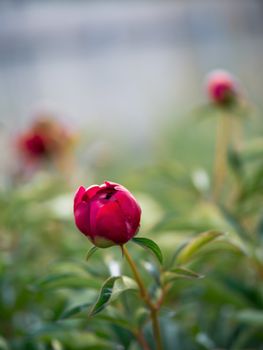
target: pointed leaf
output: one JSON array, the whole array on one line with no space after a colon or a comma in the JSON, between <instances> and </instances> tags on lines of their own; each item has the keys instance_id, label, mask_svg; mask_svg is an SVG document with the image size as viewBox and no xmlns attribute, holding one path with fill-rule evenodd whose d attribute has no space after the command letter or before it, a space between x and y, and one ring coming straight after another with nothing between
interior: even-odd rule
<instances>
[{"instance_id":1,"label":"pointed leaf","mask_svg":"<svg viewBox=\"0 0 263 350\"><path fill-rule=\"evenodd\" d=\"M170 272L179 275L183 277L194 278L203 278L204 276L194 271L187 268L181 267L177 267L169 271Z\"/></svg>"},{"instance_id":2,"label":"pointed leaf","mask_svg":"<svg viewBox=\"0 0 263 350\"><path fill-rule=\"evenodd\" d=\"M77 305L76 305L65 310L60 317L60 319L65 319L73 316L80 313L81 312L86 309L92 304L90 303L85 303Z\"/></svg>"},{"instance_id":3,"label":"pointed leaf","mask_svg":"<svg viewBox=\"0 0 263 350\"><path fill-rule=\"evenodd\" d=\"M138 288L138 286L134 279L131 278L127 276L121 276L116 282L114 285L113 291L112 293L111 300L115 300L120 294L128 290L137 290Z\"/></svg>"},{"instance_id":4,"label":"pointed leaf","mask_svg":"<svg viewBox=\"0 0 263 350\"><path fill-rule=\"evenodd\" d=\"M93 316L104 309L106 306L111 297L113 291L114 283L122 276L112 276L114 277L109 277L104 283L101 289L98 299L95 304L92 308L89 314L91 316Z\"/></svg>"},{"instance_id":5,"label":"pointed leaf","mask_svg":"<svg viewBox=\"0 0 263 350\"><path fill-rule=\"evenodd\" d=\"M217 231L208 231L198 235L198 236L194 238L186 245L183 248L179 253L176 259L177 263L180 264L184 264L190 261L193 257L201 248L217 238L222 235L222 233Z\"/></svg>"},{"instance_id":6,"label":"pointed leaf","mask_svg":"<svg viewBox=\"0 0 263 350\"><path fill-rule=\"evenodd\" d=\"M189 242L183 242L179 244L176 249L167 267L167 269L171 268L174 264L177 258L180 253L185 247L188 243Z\"/></svg>"},{"instance_id":7,"label":"pointed leaf","mask_svg":"<svg viewBox=\"0 0 263 350\"><path fill-rule=\"evenodd\" d=\"M143 247L144 248L148 249L151 251L161 264L163 263L163 258L162 253L159 247L155 242L150 239L141 237L136 237L132 239L133 242Z\"/></svg>"},{"instance_id":8,"label":"pointed leaf","mask_svg":"<svg viewBox=\"0 0 263 350\"><path fill-rule=\"evenodd\" d=\"M200 279L204 277L204 276L197 273L189 269L181 267L177 267L169 271L165 271L163 279L165 284L166 283L173 281L171 280L182 279Z\"/></svg>"},{"instance_id":9,"label":"pointed leaf","mask_svg":"<svg viewBox=\"0 0 263 350\"><path fill-rule=\"evenodd\" d=\"M88 252L86 256L86 259L84 260L88 261L93 254L98 250L98 247L94 246L88 251Z\"/></svg>"},{"instance_id":10,"label":"pointed leaf","mask_svg":"<svg viewBox=\"0 0 263 350\"><path fill-rule=\"evenodd\" d=\"M138 289L138 287L136 283L132 278L125 276L112 276L105 281L101 289L98 299L95 304L92 308L89 314L91 316L93 316L103 310L110 302L114 300L122 293L128 290L134 290Z\"/></svg>"}]
</instances>

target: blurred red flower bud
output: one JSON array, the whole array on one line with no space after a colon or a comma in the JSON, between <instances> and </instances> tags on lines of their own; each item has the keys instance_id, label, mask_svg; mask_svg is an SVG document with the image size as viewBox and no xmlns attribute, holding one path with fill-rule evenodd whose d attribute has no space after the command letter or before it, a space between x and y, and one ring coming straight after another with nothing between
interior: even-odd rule
<instances>
[{"instance_id":1,"label":"blurred red flower bud","mask_svg":"<svg viewBox=\"0 0 263 350\"><path fill-rule=\"evenodd\" d=\"M22 135L19 139L19 147L21 151L25 153L30 157L34 158L38 158L46 156L48 152L46 139L43 135L35 133L29 133Z\"/></svg>"},{"instance_id":2,"label":"blurred red flower bud","mask_svg":"<svg viewBox=\"0 0 263 350\"><path fill-rule=\"evenodd\" d=\"M54 119L49 118L45 117L45 118L42 117L37 119L26 132L19 135L17 139L18 148L21 154L30 160L37 161L45 159L48 157L52 157L60 155L71 145L73 139L66 128L64 126Z\"/></svg>"},{"instance_id":3,"label":"blurred red flower bud","mask_svg":"<svg viewBox=\"0 0 263 350\"><path fill-rule=\"evenodd\" d=\"M80 231L90 239L94 245L103 248L115 245L122 245L131 239L138 231L140 225L141 209L138 203L131 193L124 187L118 184L110 182L106 182L101 185L94 185L86 189L82 187L79 188L75 195L74 202L74 213L76 225Z\"/></svg>"},{"instance_id":4,"label":"blurred red flower bud","mask_svg":"<svg viewBox=\"0 0 263 350\"><path fill-rule=\"evenodd\" d=\"M238 85L235 79L231 74L226 71L222 70L214 70L207 76L206 81L206 87L209 99L213 102L218 104L225 105L233 102L238 94Z\"/></svg>"}]
</instances>

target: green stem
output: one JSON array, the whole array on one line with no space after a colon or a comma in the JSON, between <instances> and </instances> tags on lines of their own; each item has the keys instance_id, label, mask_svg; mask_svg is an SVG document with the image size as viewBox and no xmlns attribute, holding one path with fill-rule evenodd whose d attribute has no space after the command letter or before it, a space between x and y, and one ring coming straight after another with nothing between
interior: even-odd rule
<instances>
[{"instance_id":1,"label":"green stem","mask_svg":"<svg viewBox=\"0 0 263 350\"><path fill-rule=\"evenodd\" d=\"M224 181L226 175L227 169L227 151L229 139L230 129L229 119L230 121L231 116L227 115L221 115L218 121L216 141L215 161L214 166L214 187L213 196L215 201L218 201L221 193L223 189Z\"/></svg>"},{"instance_id":2,"label":"green stem","mask_svg":"<svg viewBox=\"0 0 263 350\"><path fill-rule=\"evenodd\" d=\"M155 339L156 345L156 349L158 350L162 350L162 346L160 328L158 317L158 313L159 309L155 304L153 304L151 300L147 290L144 285L143 281L135 264L126 247L127 246L122 246L122 250L132 271L139 288L141 296L145 303L148 307L150 311L150 313L152 324L153 334Z\"/></svg>"},{"instance_id":3,"label":"green stem","mask_svg":"<svg viewBox=\"0 0 263 350\"><path fill-rule=\"evenodd\" d=\"M162 350L162 346L161 337L160 327L158 317L158 309L151 309L151 315L152 325L153 333L155 338L157 349L158 350Z\"/></svg>"}]
</instances>

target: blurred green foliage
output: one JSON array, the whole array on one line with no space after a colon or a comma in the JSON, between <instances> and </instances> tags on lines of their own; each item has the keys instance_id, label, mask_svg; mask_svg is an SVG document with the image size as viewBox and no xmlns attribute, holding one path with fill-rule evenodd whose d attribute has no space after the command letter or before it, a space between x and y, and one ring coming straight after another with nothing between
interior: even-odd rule
<instances>
[{"instance_id":1,"label":"blurred green foliage","mask_svg":"<svg viewBox=\"0 0 263 350\"><path fill-rule=\"evenodd\" d=\"M141 271L145 282L153 298L159 297L161 283L172 284L166 295L160 318L164 349L170 350L243 349L263 349L263 173L263 139L251 135L239 150L230 148L228 158L228 174L221 200L217 203L211 199L211 173L213 158L216 117L202 121L193 118L160 133L154 158L136 170L130 171L127 164L121 164L116 170L114 162L92 171L98 179L108 179L121 183L134 192L143 209L141 230L139 235L154 240L161 248L164 260L162 268L159 263L160 253L155 246L148 246L153 255L132 242L127 246ZM92 251L85 261L85 257L91 246L90 242L75 229L71 207L73 196L72 187L58 175L39 173L27 183L13 184L2 189L0 195L0 350L22 350L141 349L138 340L142 335L154 350L154 344L147 310L137 297L137 288L130 276L130 270L118 247ZM148 245L147 241L137 241L141 245ZM200 236L196 234L210 231Z\"/></svg>"}]
</instances>

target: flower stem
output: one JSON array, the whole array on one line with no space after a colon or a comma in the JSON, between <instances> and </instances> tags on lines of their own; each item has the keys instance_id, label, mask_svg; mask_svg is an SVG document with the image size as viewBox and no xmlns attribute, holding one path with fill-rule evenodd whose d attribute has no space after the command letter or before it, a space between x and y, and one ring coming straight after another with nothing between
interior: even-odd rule
<instances>
[{"instance_id":1,"label":"flower stem","mask_svg":"<svg viewBox=\"0 0 263 350\"><path fill-rule=\"evenodd\" d=\"M141 331L136 332L134 333L139 343L142 346L143 350L151 350L146 341Z\"/></svg>"},{"instance_id":2,"label":"flower stem","mask_svg":"<svg viewBox=\"0 0 263 350\"><path fill-rule=\"evenodd\" d=\"M227 151L229 139L230 129L229 119L230 121L231 116L227 115L223 115L219 118L217 127L216 146L215 156L214 171L214 187L213 196L215 201L218 201L223 188L224 180L226 175L227 169Z\"/></svg>"},{"instance_id":3,"label":"flower stem","mask_svg":"<svg viewBox=\"0 0 263 350\"><path fill-rule=\"evenodd\" d=\"M135 264L126 247L124 245L122 248L124 256L125 256L127 260L134 275L134 277L139 287L141 296L142 296L143 300L148 302L148 294L146 289L144 285L140 275Z\"/></svg>"},{"instance_id":4,"label":"flower stem","mask_svg":"<svg viewBox=\"0 0 263 350\"><path fill-rule=\"evenodd\" d=\"M155 339L156 345L156 349L158 350L162 350L162 346L160 328L158 317L158 313L159 309L155 304L153 304L151 300L147 290L144 285L143 281L135 264L126 247L127 246L123 246L122 249L123 253L126 258L129 265L133 273L135 279L138 285L142 299L148 307L150 311L150 313L152 324L153 334Z\"/></svg>"},{"instance_id":5,"label":"flower stem","mask_svg":"<svg viewBox=\"0 0 263 350\"><path fill-rule=\"evenodd\" d=\"M239 152L242 148L243 144L244 132L243 127L242 120L240 117L234 116L232 119L232 136L233 146L235 150L235 151Z\"/></svg>"},{"instance_id":6,"label":"flower stem","mask_svg":"<svg viewBox=\"0 0 263 350\"><path fill-rule=\"evenodd\" d=\"M158 317L158 309L151 309L151 313L152 327L154 336L156 343L157 350L162 350L162 346L161 337L160 327Z\"/></svg>"}]
</instances>

